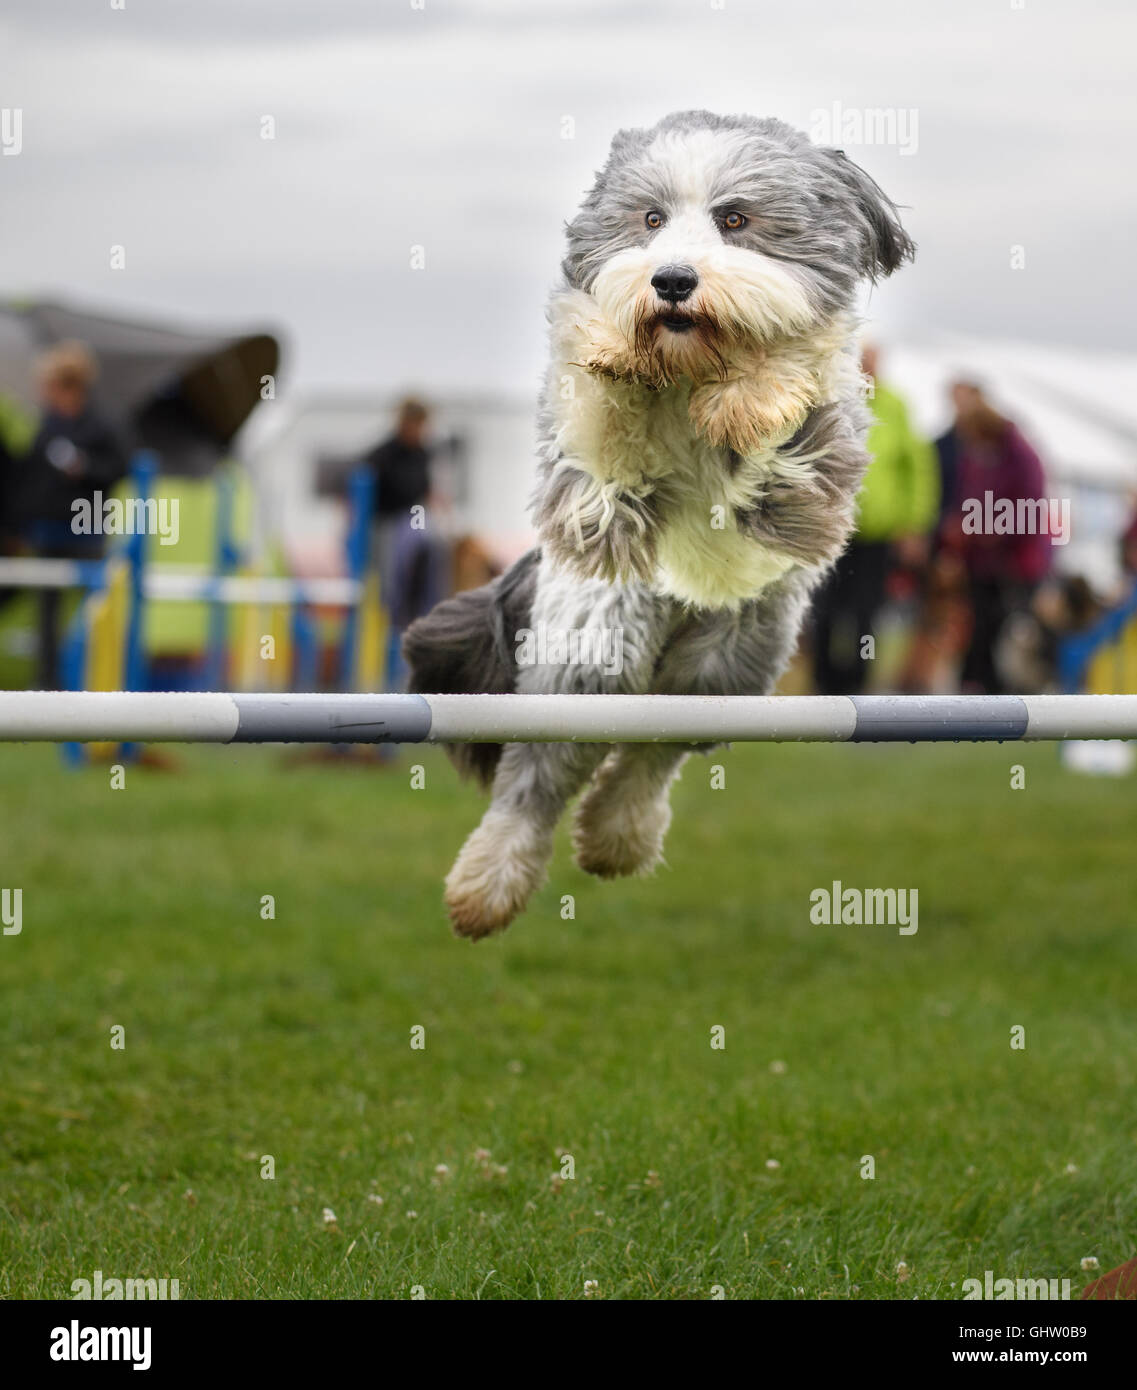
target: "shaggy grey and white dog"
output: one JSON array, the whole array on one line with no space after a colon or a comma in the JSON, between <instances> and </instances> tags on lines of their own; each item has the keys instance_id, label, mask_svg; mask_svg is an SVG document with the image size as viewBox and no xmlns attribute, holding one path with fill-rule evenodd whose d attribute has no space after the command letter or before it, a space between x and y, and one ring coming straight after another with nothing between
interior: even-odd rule
<instances>
[{"instance_id":1,"label":"shaggy grey and white dog","mask_svg":"<svg viewBox=\"0 0 1137 1390\"><path fill-rule=\"evenodd\" d=\"M864 386L856 354L854 303L859 282L893 272L914 250L886 196L842 151L820 147L780 121L695 112L674 113L651 129L618 132L606 164L568 230L568 248L550 305L551 359L539 409L541 467L533 511L541 543L497 582L444 602L408 630L404 644L415 690L427 692L769 693L792 654L810 593L846 544L854 523L854 500L866 464ZM456 932L475 938L506 927L544 879L558 819L570 797L590 782L575 814L574 841L578 865L602 878L650 871L659 861L670 816L669 787L691 749L673 745L508 744L455 749L458 766L492 784L492 803L446 879L446 902ZM532 661L534 632L546 659Z\"/></svg>"}]
</instances>

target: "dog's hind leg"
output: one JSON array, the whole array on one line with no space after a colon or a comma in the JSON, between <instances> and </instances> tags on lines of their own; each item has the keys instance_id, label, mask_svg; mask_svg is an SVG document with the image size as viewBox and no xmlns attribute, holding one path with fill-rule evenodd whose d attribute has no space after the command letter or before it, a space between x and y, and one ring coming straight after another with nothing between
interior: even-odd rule
<instances>
[{"instance_id":1,"label":"dog's hind leg","mask_svg":"<svg viewBox=\"0 0 1137 1390\"><path fill-rule=\"evenodd\" d=\"M607 745L579 744L513 744L504 747L493 783L493 801L482 820L464 844L446 880L445 901L456 934L476 939L503 929L522 911L531 895L545 880L556 825L565 805L603 759Z\"/></svg>"},{"instance_id":2,"label":"dog's hind leg","mask_svg":"<svg viewBox=\"0 0 1137 1390\"><path fill-rule=\"evenodd\" d=\"M649 873L661 862L664 838L672 817L668 793L690 751L681 745L647 743L622 745L611 752L576 810L573 839L577 865L588 872L603 878Z\"/></svg>"}]
</instances>

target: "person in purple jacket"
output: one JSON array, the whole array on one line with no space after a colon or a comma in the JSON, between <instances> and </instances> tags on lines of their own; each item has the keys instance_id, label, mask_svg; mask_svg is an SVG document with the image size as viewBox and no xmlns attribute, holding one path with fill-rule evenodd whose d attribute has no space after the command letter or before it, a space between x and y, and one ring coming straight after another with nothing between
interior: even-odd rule
<instances>
[{"instance_id":1,"label":"person in purple jacket","mask_svg":"<svg viewBox=\"0 0 1137 1390\"><path fill-rule=\"evenodd\" d=\"M1035 589L1048 572L1051 561L1051 504L1047 501L1045 476L1040 458L1014 423L993 409L976 383L958 380L951 389L955 412L955 463L952 494L941 521L942 548L958 559L965 577L972 614L971 634L961 673L961 688L967 693L1004 693L995 658L999 637L1010 614L1028 608Z\"/></svg>"}]
</instances>

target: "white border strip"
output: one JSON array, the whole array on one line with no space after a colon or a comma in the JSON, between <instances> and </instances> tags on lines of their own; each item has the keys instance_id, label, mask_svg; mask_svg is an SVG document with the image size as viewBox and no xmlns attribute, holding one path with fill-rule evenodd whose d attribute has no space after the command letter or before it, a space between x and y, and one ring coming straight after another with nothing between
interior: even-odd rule
<instances>
[{"instance_id":1,"label":"white border strip","mask_svg":"<svg viewBox=\"0 0 1137 1390\"><path fill-rule=\"evenodd\" d=\"M88 587L91 581L90 577L104 562L102 557L93 556L87 561L33 557L0 557L0 589L9 587L36 590Z\"/></svg>"},{"instance_id":2,"label":"white border strip","mask_svg":"<svg viewBox=\"0 0 1137 1390\"><path fill-rule=\"evenodd\" d=\"M305 580L286 577L234 575L214 577L163 572L159 567L148 569L143 578L143 591L146 598L153 600L205 601L235 604L352 606L361 600L362 587L357 581L343 578L316 578Z\"/></svg>"},{"instance_id":3,"label":"white border strip","mask_svg":"<svg viewBox=\"0 0 1137 1390\"><path fill-rule=\"evenodd\" d=\"M361 600L362 586L357 580L340 577L318 577L307 579L284 576L232 575L217 576L198 569L169 566L150 566L143 572L143 592L146 599L166 601L203 601L233 604L352 606ZM102 556L83 561L32 557L0 557L0 586L33 590L88 587L106 561Z\"/></svg>"}]
</instances>

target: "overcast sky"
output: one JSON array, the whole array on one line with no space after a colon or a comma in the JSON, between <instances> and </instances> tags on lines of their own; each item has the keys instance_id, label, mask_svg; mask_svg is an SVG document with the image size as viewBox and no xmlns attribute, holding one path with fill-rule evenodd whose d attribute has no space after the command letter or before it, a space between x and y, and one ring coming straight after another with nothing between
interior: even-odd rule
<instances>
[{"instance_id":1,"label":"overcast sky","mask_svg":"<svg viewBox=\"0 0 1137 1390\"><path fill-rule=\"evenodd\" d=\"M531 395L540 373L544 299L561 255L562 228L603 158L612 132L686 106L777 115L809 131L823 110L895 112L904 144L860 144L845 131L833 136L900 204L921 249L917 265L875 291L870 308L881 335L921 340L950 329L1079 346L1132 347L1136 9L1131 0L516 0L126 0L5 0L0 25L0 109L21 111L21 152L0 157L0 293L40 295L179 321L279 328L286 342L285 382L295 387L456 386ZM126 247L126 269L110 269L111 245ZM425 270L411 270L411 246L425 247ZM1024 247L1025 268L1010 268L1014 245ZM263 117L275 120L275 140L261 139Z\"/></svg>"}]
</instances>

